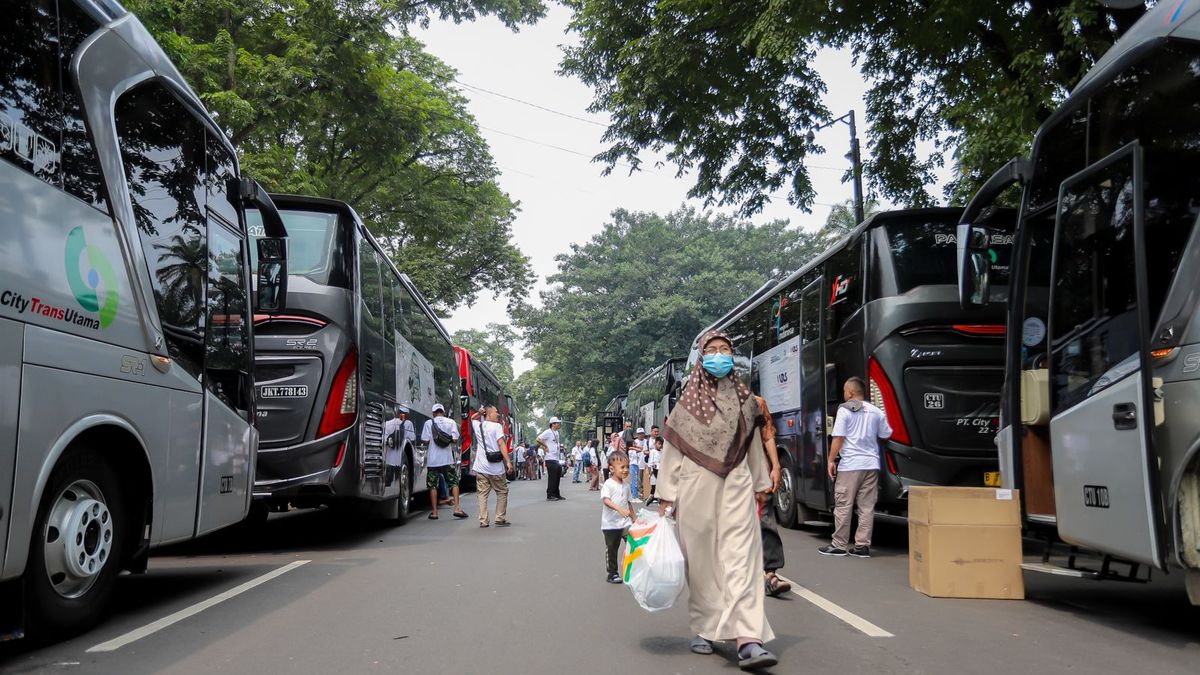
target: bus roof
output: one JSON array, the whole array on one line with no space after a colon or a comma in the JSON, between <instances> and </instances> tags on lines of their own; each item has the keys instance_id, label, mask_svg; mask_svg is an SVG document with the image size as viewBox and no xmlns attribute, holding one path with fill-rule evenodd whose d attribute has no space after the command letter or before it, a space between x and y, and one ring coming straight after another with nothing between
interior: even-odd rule
<instances>
[{"instance_id":1,"label":"bus roof","mask_svg":"<svg viewBox=\"0 0 1200 675\"><path fill-rule=\"evenodd\" d=\"M1200 11L1200 0L1174 0L1160 2L1141 17L1096 63L1084 76L1062 106L1071 107L1072 100L1076 95L1086 96L1093 82L1107 82L1112 72L1122 69L1127 63L1126 56L1133 57L1144 49L1170 37L1200 39L1200 20L1191 21Z\"/></svg>"},{"instance_id":2,"label":"bus roof","mask_svg":"<svg viewBox=\"0 0 1200 675\"><path fill-rule=\"evenodd\" d=\"M889 221L900 218L944 215L955 218L963 212L961 207L930 207L892 210L875 213L812 260L779 281L769 281L733 309L701 331L693 342L693 350L697 340L707 332L730 324L758 306L763 299L776 295L779 290L785 288L841 250L846 244L867 230L885 224Z\"/></svg>"},{"instance_id":3,"label":"bus roof","mask_svg":"<svg viewBox=\"0 0 1200 675\"><path fill-rule=\"evenodd\" d=\"M501 390L500 383L498 378L487 364L474 355L466 348L459 345L454 345L455 350L460 351L469 359L470 363L479 368L481 372L492 380L496 385L497 390ZM503 395L502 390L500 394Z\"/></svg>"},{"instance_id":4,"label":"bus roof","mask_svg":"<svg viewBox=\"0 0 1200 675\"><path fill-rule=\"evenodd\" d=\"M637 380L628 387L631 392L647 380L655 375L660 371L668 368L673 364L684 364L688 361L686 357L674 357L661 364L652 368L646 372Z\"/></svg>"}]
</instances>

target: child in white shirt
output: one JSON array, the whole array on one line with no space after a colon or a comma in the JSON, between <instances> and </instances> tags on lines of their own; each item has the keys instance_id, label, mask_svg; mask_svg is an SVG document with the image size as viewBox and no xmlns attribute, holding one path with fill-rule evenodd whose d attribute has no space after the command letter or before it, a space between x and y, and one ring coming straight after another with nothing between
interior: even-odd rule
<instances>
[{"instance_id":1,"label":"child in white shirt","mask_svg":"<svg viewBox=\"0 0 1200 675\"><path fill-rule=\"evenodd\" d=\"M614 451L608 453L607 459L610 476L605 482L601 490L602 507L601 527L606 547L606 579L609 583L618 584L622 583L618 570L617 556L621 540L628 527L632 524L634 514L630 503L631 499L630 487L627 483L630 471L628 457L624 451Z\"/></svg>"}]
</instances>

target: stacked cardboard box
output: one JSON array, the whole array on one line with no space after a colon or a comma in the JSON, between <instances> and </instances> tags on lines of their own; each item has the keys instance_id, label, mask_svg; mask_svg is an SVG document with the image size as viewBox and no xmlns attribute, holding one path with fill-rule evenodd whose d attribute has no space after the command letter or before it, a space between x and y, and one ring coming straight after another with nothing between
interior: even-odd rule
<instances>
[{"instance_id":1,"label":"stacked cardboard box","mask_svg":"<svg viewBox=\"0 0 1200 675\"><path fill-rule=\"evenodd\" d=\"M909 543L910 585L916 590L933 597L1024 599L1024 591L1021 564L1023 558L1020 519L1020 504L1016 490L983 488L915 487L909 493Z\"/></svg>"}]
</instances>

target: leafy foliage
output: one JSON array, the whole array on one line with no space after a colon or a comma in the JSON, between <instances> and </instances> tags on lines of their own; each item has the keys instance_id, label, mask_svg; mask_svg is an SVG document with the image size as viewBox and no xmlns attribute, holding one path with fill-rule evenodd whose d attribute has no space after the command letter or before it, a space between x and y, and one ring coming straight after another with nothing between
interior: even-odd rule
<instances>
[{"instance_id":1,"label":"leafy foliage","mask_svg":"<svg viewBox=\"0 0 1200 675\"><path fill-rule=\"evenodd\" d=\"M767 281L790 272L821 251L842 231L800 232L779 221L756 227L741 220L683 209L664 215L616 210L602 232L558 258L559 270L547 280L552 286L541 294L542 307L520 306L513 314L537 365L518 379L517 387L547 415L557 415L583 429L591 427L594 413L614 396L625 392L632 379L671 357L686 356L692 340L704 328Z\"/></svg>"},{"instance_id":2,"label":"leafy foliage","mask_svg":"<svg viewBox=\"0 0 1200 675\"><path fill-rule=\"evenodd\" d=\"M920 0L888 3L824 0L566 0L575 13L571 29L580 35L580 45L568 49L561 68L595 88L594 111L608 111L613 120L606 136L610 147L597 158L612 167L618 161L635 163L641 149L665 150L673 164L697 174L692 194L720 204L739 204L745 215L759 211L769 193L788 185L791 203L807 208L815 198L804 161L820 148L805 142L807 130L830 115L819 100L827 85L811 67L819 47L849 48L871 85L866 101L871 155L866 174L874 191L896 202L925 206L935 200L929 189L935 169L953 161L958 173L946 196L961 201L1000 164L1027 150L1034 131L1095 61L1146 11L1146 2L1124 10L1105 7L1097 0ZM936 150L928 157L918 157L919 141L934 141Z\"/></svg>"},{"instance_id":3,"label":"leafy foliage","mask_svg":"<svg viewBox=\"0 0 1200 675\"><path fill-rule=\"evenodd\" d=\"M462 20L493 13L511 27L542 16L543 0L411 0L400 3L362 0L134 0L127 3L142 19L238 146L246 170L271 190L336 198L351 203L428 298L444 310L473 301L482 290L523 298L533 277L527 259L511 242L511 224L518 206L496 185L497 169L463 98L453 87L455 71L424 51L420 42L402 32L403 27L435 17Z\"/></svg>"}]
</instances>

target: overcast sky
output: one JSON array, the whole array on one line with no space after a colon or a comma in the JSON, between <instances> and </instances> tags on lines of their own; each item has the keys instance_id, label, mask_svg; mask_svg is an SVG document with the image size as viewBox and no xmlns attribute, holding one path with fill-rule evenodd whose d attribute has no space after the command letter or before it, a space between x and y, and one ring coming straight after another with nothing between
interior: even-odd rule
<instances>
[{"instance_id":1,"label":"overcast sky","mask_svg":"<svg viewBox=\"0 0 1200 675\"><path fill-rule=\"evenodd\" d=\"M599 232L615 208L664 213L684 206L691 179L677 178L671 165L630 174L619 168L610 176L602 176L603 166L589 159L604 149L600 140L605 128L605 117L587 113L592 91L580 81L556 74L563 46L576 38L565 33L571 12L553 3L547 16L537 24L514 34L493 18L464 24L436 23L413 34L434 54L458 70L464 93L501 171L499 184L521 207L513 228L516 245L530 257L539 280L532 296L535 302L547 276L556 271L555 255L568 251L570 243L583 243ZM812 160L812 175L819 203L809 215L789 206L782 196L753 219L755 223L784 218L797 228L814 229L823 225L830 205L851 199L850 183L840 183L849 146L848 127L839 124L818 133L817 141L828 151ZM824 102L836 116L854 107L861 121L866 86L847 53L827 51L818 58L818 69L829 86ZM465 328L483 329L490 322L509 323L505 301L483 296L474 306L457 311L444 323L451 332ZM514 365L518 374L534 365L520 352ZM511 97L589 121L554 114L504 97Z\"/></svg>"}]
</instances>

